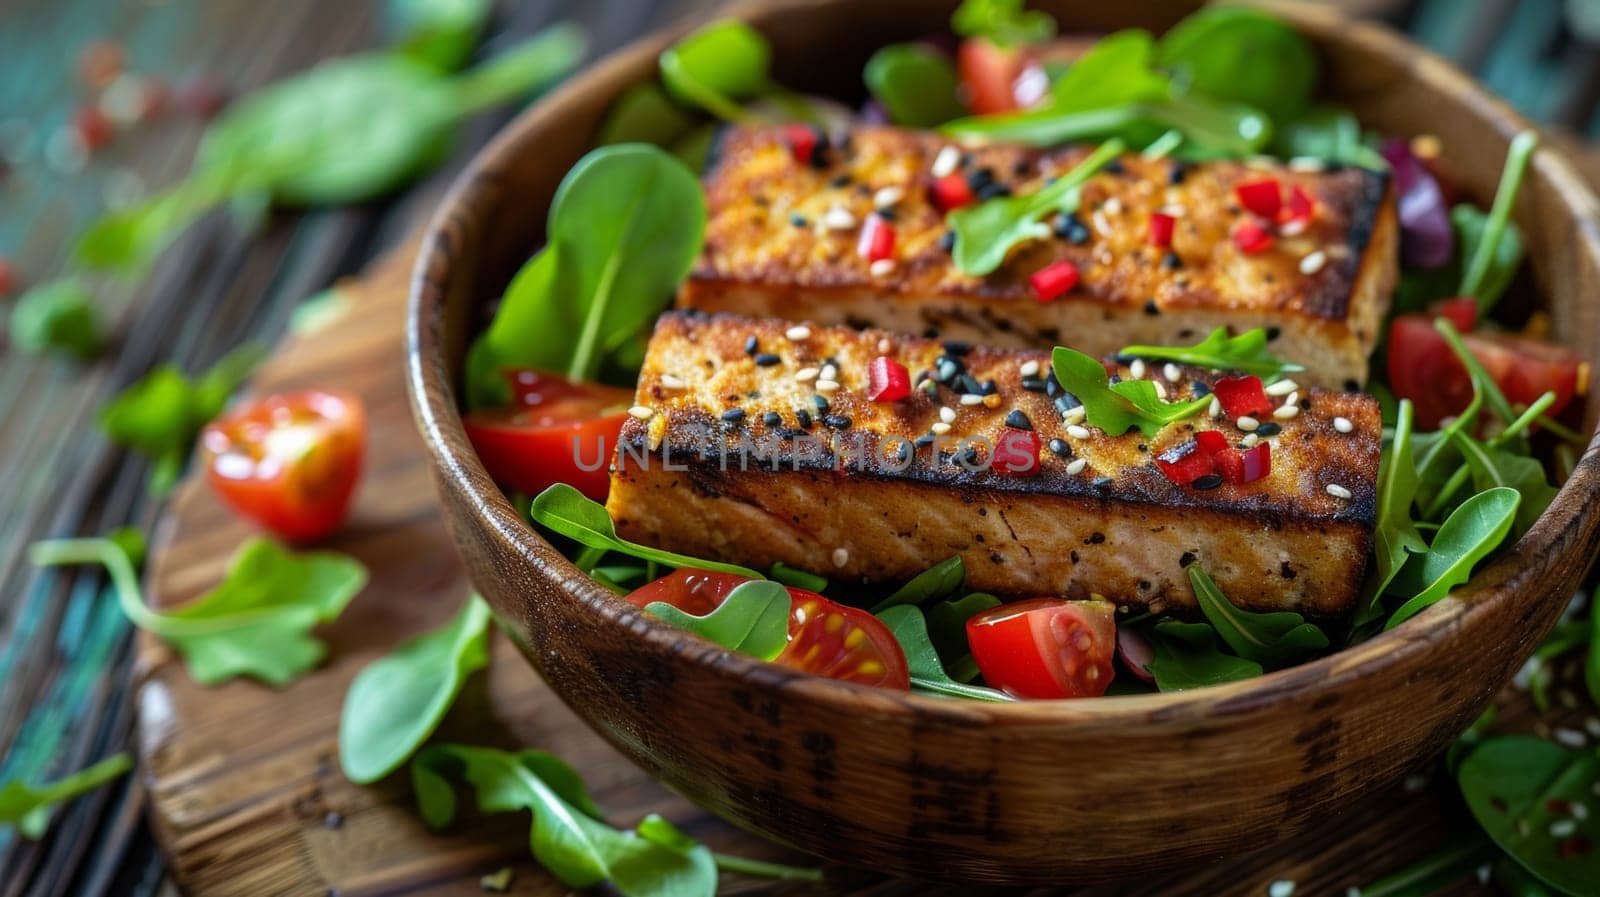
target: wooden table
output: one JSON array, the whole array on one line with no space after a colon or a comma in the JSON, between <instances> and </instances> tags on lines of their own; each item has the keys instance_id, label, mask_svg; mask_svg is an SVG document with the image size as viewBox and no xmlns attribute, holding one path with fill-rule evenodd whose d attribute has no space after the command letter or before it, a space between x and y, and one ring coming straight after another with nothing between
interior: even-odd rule
<instances>
[{"instance_id":1,"label":"wooden table","mask_svg":"<svg viewBox=\"0 0 1600 897\"><path fill-rule=\"evenodd\" d=\"M128 631L96 575L32 571L23 557L27 544L41 537L101 533L128 522L149 528L158 509L144 494L144 463L109 447L93 424L97 409L121 388L164 360L199 369L247 339L276 340L299 301L357 269L400 238L436 201L450 177L507 116L508 110L473 121L454 157L438 172L392 200L359 207L273 217L259 234L242 233L221 215L192 228L141 283L98 285L98 304L115 337L110 352L89 367L31 358L0 348L0 778L47 779L125 745L130 731ZM30 280L45 280L60 269L74 234L103 210L108 194L171 183L184 171L201 126L177 117L122 137L80 172L62 172L44 162L43 146L85 98L74 71L79 48L109 37L126 46L130 70L171 80L207 73L242 93L325 58L381 44L383 4L377 0L137 0L0 0L0 136L30 131L18 163L0 184L0 255L14 259ZM1600 126L1593 109L1600 92L1600 53L1563 31L1560 0L1418 0L1412 3L1366 0L1359 4L1412 28L1425 43L1466 63L1531 114L1581 133ZM129 780L68 807L45 841L32 845L0 834L0 895L158 894L171 887L140 813L141 796ZM650 28L711 4L711 0L535 0L501 4L494 42L525 35L564 17L588 26L597 52L605 52Z\"/></svg>"}]
</instances>

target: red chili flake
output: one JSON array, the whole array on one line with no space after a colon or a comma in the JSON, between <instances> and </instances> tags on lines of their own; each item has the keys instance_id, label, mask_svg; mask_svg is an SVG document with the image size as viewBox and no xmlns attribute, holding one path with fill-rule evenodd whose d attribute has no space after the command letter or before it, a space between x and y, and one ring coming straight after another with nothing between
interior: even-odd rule
<instances>
[{"instance_id":1,"label":"red chili flake","mask_svg":"<svg viewBox=\"0 0 1600 897\"><path fill-rule=\"evenodd\" d=\"M115 128L110 119L95 105L86 105L78 109L73 118L72 127L78 142L86 152L93 153L107 146L115 136Z\"/></svg>"},{"instance_id":2,"label":"red chili flake","mask_svg":"<svg viewBox=\"0 0 1600 897\"><path fill-rule=\"evenodd\" d=\"M83 82L90 87L97 90L106 87L122 73L125 61L125 53L121 44L108 40L100 40L87 45L80 51L78 59L78 73Z\"/></svg>"},{"instance_id":3,"label":"red chili flake","mask_svg":"<svg viewBox=\"0 0 1600 897\"><path fill-rule=\"evenodd\" d=\"M1563 859L1572 859L1590 854L1593 849L1593 843L1586 835L1577 834L1561 841L1557 847L1558 855Z\"/></svg>"},{"instance_id":4,"label":"red chili flake","mask_svg":"<svg viewBox=\"0 0 1600 897\"><path fill-rule=\"evenodd\" d=\"M1148 240L1151 245L1164 248L1171 246L1176 220L1173 216L1159 212L1151 214L1149 225Z\"/></svg>"},{"instance_id":5,"label":"red chili flake","mask_svg":"<svg viewBox=\"0 0 1600 897\"><path fill-rule=\"evenodd\" d=\"M1271 403L1265 394L1263 384L1259 377L1252 375L1244 375L1216 380L1212 388L1214 394L1228 417L1233 418L1244 416L1260 417L1269 414L1272 409Z\"/></svg>"},{"instance_id":6,"label":"red chili flake","mask_svg":"<svg viewBox=\"0 0 1600 897\"><path fill-rule=\"evenodd\" d=\"M0 298L7 298L21 286L21 277L14 263L5 257L0 257Z\"/></svg>"},{"instance_id":7,"label":"red chili flake","mask_svg":"<svg viewBox=\"0 0 1600 897\"><path fill-rule=\"evenodd\" d=\"M1267 177L1236 184L1234 192L1242 206L1251 212L1269 221L1276 220L1282 205L1281 186L1276 178Z\"/></svg>"},{"instance_id":8,"label":"red chili flake","mask_svg":"<svg viewBox=\"0 0 1600 897\"><path fill-rule=\"evenodd\" d=\"M1195 433L1195 439L1206 453L1214 455L1231 449L1227 437L1219 430L1206 430Z\"/></svg>"},{"instance_id":9,"label":"red chili flake","mask_svg":"<svg viewBox=\"0 0 1600 897\"><path fill-rule=\"evenodd\" d=\"M1312 217L1316 203L1313 198L1303 186L1296 184L1292 188L1289 202L1285 208L1280 211L1279 216L1281 224L1299 220L1308 220Z\"/></svg>"},{"instance_id":10,"label":"red chili flake","mask_svg":"<svg viewBox=\"0 0 1600 897\"><path fill-rule=\"evenodd\" d=\"M1073 289L1079 283L1080 275L1078 269L1072 262L1063 260L1047 266L1034 273L1029 280L1039 302L1050 302Z\"/></svg>"},{"instance_id":11,"label":"red chili flake","mask_svg":"<svg viewBox=\"0 0 1600 897\"><path fill-rule=\"evenodd\" d=\"M1003 475L1016 476L1033 476L1039 474L1041 467L1039 460L1042 441L1034 431L1005 427L1001 431L993 451L991 469Z\"/></svg>"},{"instance_id":12,"label":"red chili flake","mask_svg":"<svg viewBox=\"0 0 1600 897\"><path fill-rule=\"evenodd\" d=\"M225 107L229 100L228 92L222 83L214 78L204 75L187 79L179 84L173 91L174 104L183 113L202 120L208 120L213 117Z\"/></svg>"},{"instance_id":13,"label":"red chili flake","mask_svg":"<svg viewBox=\"0 0 1600 897\"><path fill-rule=\"evenodd\" d=\"M790 124L783 127L783 136L797 162L802 165L810 165L818 141L818 135L815 129L805 125L797 124Z\"/></svg>"},{"instance_id":14,"label":"red chili flake","mask_svg":"<svg viewBox=\"0 0 1600 897\"><path fill-rule=\"evenodd\" d=\"M894 226L881 216L875 213L867 216L860 232L857 249L859 255L871 262L889 259L893 256L896 234Z\"/></svg>"},{"instance_id":15,"label":"red chili flake","mask_svg":"<svg viewBox=\"0 0 1600 897\"><path fill-rule=\"evenodd\" d=\"M959 173L954 173L932 180L929 189L931 202L942 212L948 212L968 205L974 202L976 197L965 176Z\"/></svg>"},{"instance_id":16,"label":"red chili flake","mask_svg":"<svg viewBox=\"0 0 1600 897\"><path fill-rule=\"evenodd\" d=\"M898 401L906 398L910 395L911 387L908 369L897 361L886 356L879 356L870 361L868 367L868 398L873 401L886 402Z\"/></svg>"},{"instance_id":17,"label":"red chili flake","mask_svg":"<svg viewBox=\"0 0 1600 897\"><path fill-rule=\"evenodd\" d=\"M1565 816L1571 814L1572 805L1568 800L1560 798L1550 798L1545 803L1545 809L1548 814L1556 816Z\"/></svg>"},{"instance_id":18,"label":"red chili flake","mask_svg":"<svg viewBox=\"0 0 1600 897\"><path fill-rule=\"evenodd\" d=\"M1247 254L1253 254L1261 252L1271 247L1274 241L1273 237L1268 231L1255 221L1250 219L1238 221L1231 234L1232 241L1239 250Z\"/></svg>"},{"instance_id":19,"label":"red chili flake","mask_svg":"<svg viewBox=\"0 0 1600 897\"><path fill-rule=\"evenodd\" d=\"M1172 483L1182 486L1189 485L1197 479L1213 472L1213 456L1197 442L1192 440L1164 451L1155 458L1156 464Z\"/></svg>"}]
</instances>

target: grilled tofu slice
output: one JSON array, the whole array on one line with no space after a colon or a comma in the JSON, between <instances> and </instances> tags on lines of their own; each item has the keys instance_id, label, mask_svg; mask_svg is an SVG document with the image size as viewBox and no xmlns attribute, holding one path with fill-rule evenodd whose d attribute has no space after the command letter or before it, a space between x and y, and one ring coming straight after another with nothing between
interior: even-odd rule
<instances>
[{"instance_id":1,"label":"grilled tofu slice","mask_svg":"<svg viewBox=\"0 0 1600 897\"><path fill-rule=\"evenodd\" d=\"M1127 155L1086 184L1079 213L1054 221L1056 236L1019 247L1000 269L982 278L963 274L952 262L943 214L929 196L934 174L952 162L981 195L1032 192L1088 155L1084 146L1046 151L995 143L958 150L944 136L885 127L860 127L802 164L782 128L743 126L723 130L704 179L710 214L704 254L678 297L681 307L855 326L1012 347L1045 348L1065 344L1100 358L1131 344L1175 345L1196 342L1218 326L1271 328L1274 354L1305 364L1320 385L1351 390L1363 382L1396 277L1397 220L1386 176L1354 167L1309 171L1307 165L1222 161L1197 164ZM1236 184L1264 177L1278 178L1287 197L1296 185L1314 200L1310 220L1282 228L1270 249L1246 254L1231 239L1232 228L1249 216L1234 197ZM1037 301L1030 275L1059 260L1071 260L1082 274L1079 286L1053 302ZM862 223L879 208L895 229L892 262L873 265L858 249ZM1150 243L1151 217L1160 210L1177 216L1169 250Z\"/></svg>"},{"instance_id":2,"label":"grilled tofu slice","mask_svg":"<svg viewBox=\"0 0 1600 897\"><path fill-rule=\"evenodd\" d=\"M899 581L957 553L964 558L970 588L1010 596L1103 596L1120 604L1181 611L1195 604L1184 567L1199 562L1237 604L1262 611L1292 609L1327 618L1351 610L1357 599L1373 527L1380 433L1379 407L1370 396L1308 388L1272 401L1295 402L1300 411L1277 413L1251 435L1203 410L1147 439L1137 430L1116 437L1081 425L1082 409L1054 385L1047 352L957 345L869 330L678 312L662 316L651 340L613 474L608 509L623 537L693 555L763 568L776 561L850 581ZM1152 460L1212 428L1234 443L1271 442L1271 473L1255 483L1179 487ZM1135 361L1119 375L1157 378L1173 401L1203 394L1213 374ZM880 355L900 362L917 385L899 402L869 400L868 366ZM993 459L996 446L1016 447L1018 430L1042 442L1035 476L1014 475L1015 455Z\"/></svg>"}]
</instances>

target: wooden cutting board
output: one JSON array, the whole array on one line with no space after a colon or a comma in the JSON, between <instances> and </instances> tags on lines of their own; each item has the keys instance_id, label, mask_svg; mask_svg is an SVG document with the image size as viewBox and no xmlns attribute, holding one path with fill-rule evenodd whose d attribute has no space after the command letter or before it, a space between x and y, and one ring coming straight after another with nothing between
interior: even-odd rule
<instances>
[{"instance_id":1,"label":"wooden cutting board","mask_svg":"<svg viewBox=\"0 0 1600 897\"><path fill-rule=\"evenodd\" d=\"M211 689L198 687L163 643L141 634L136 665L140 772L154 826L181 885L198 897L372 897L481 894L480 876L512 867L511 894L560 894L568 891L528 859L528 815L483 817L470 813L444 836L428 832L415 813L404 773L373 787L355 787L338 772L336 734L345 689L369 661L452 615L471 590L436 510L434 488L403 388L403 317L412 249L407 246L340 290L341 300L319 326L290 335L253 381L257 392L328 386L360 394L371 419L368 464L350 523L328 547L355 555L370 568L371 584L322 635L332 649L323 668L280 691L242 680ZM1064 895L1264 896L1273 881L1294 880L1296 897L1336 896L1421 857L1457 836L1461 812L1446 781L1419 788L1414 782L1352 809L1287 845L1238 844L1240 856L1163 879L1085 890L1062 883ZM661 813L718 851L805 864L808 859L730 827L653 782L584 727L540 681L506 639L493 643L491 667L471 680L438 737L452 741L549 750L576 765L615 824L630 825L649 812ZM186 602L220 581L229 555L252 533L192 477L180 489L158 532L148 579L152 602L165 606ZM826 885L780 885L725 876L724 894L999 894L1007 891L884 880L868 871L831 868ZM1082 762L1116 762L1115 758L1062 758L1062 775ZM1207 758L1196 756L1194 778L1207 781ZM1451 894L1490 893L1465 883Z\"/></svg>"}]
</instances>

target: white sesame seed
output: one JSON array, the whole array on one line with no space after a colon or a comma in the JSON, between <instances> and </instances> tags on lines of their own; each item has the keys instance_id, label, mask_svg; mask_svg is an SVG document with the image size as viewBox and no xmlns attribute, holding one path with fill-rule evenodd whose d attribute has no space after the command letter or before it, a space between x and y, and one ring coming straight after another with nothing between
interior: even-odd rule
<instances>
[{"instance_id":1,"label":"white sesame seed","mask_svg":"<svg viewBox=\"0 0 1600 897\"><path fill-rule=\"evenodd\" d=\"M1581 821L1587 820L1589 816L1589 811L1586 804L1579 802L1571 802L1569 809L1570 815L1575 819Z\"/></svg>"},{"instance_id":2,"label":"white sesame seed","mask_svg":"<svg viewBox=\"0 0 1600 897\"><path fill-rule=\"evenodd\" d=\"M1258 170L1270 170L1275 168L1278 164L1276 158L1262 154L1248 156L1243 163L1248 167Z\"/></svg>"},{"instance_id":3,"label":"white sesame seed","mask_svg":"<svg viewBox=\"0 0 1600 897\"><path fill-rule=\"evenodd\" d=\"M1304 233L1307 229L1309 225L1309 219L1305 217L1296 217L1286 222L1279 227L1280 234L1284 236L1298 236Z\"/></svg>"},{"instance_id":4,"label":"white sesame seed","mask_svg":"<svg viewBox=\"0 0 1600 897\"><path fill-rule=\"evenodd\" d=\"M1315 157L1303 156L1298 156L1290 159L1288 163L1290 170L1303 173L1312 173L1324 171L1326 167L1322 160Z\"/></svg>"},{"instance_id":5,"label":"white sesame seed","mask_svg":"<svg viewBox=\"0 0 1600 897\"><path fill-rule=\"evenodd\" d=\"M876 191L873 197L874 207L881 210L893 207L905 198L905 191L902 187L895 185L883 187Z\"/></svg>"},{"instance_id":6,"label":"white sesame seed","mask_svg":"<svg viewBox=\"0 0 1600 897\"><path fill-rule=\"evenodd\" d=\"M1322 250L1313 251L1302 257L1299 263L1299 270L1306 275L1313 275L1322 269L1327 260L1327 256Z\"/></svg>"},{"instance_id":7,"label":"white sesame seed","mask_svg":"<svg viewBox=\"0 0 1600 897\"><path fill-rule=\"evenodd\" d=\"M1041 372L1041 366L1038 360L1030 360L1022 364L1019 370L1020 377L1029 378L1035 377Z\"/></svg>"},{"instance_id":8,"label":"white sesame seed","mask_svg":"<svg viewBox=\"0 0 1600 897\"><path fill-rule=\"evenodd\" d=\"M1141 359L1136 358L1129 364L1129 374L1132 379L1144 379L1147 372L1147 367L1145 362Z\"/></svg>"},{"instance_id":9,"label":"white sesame seed","mask_svg":"<svg viewBox=\"0 0 1600 897\"><path fill-rule=\"evenodd\" d=\"M1575 749L1584 747L1588 742L1587 736L1581 731L1563 727L1554 729L1551 734L1553 740L1565 746Z\"/></svg>"},{"instance_id":10,"label":"white sesame seed","mask_svg":"<svg viewBox=\"0 0 1600 897\"><path fill-rule=\"evenodd\" d=\"M849 553L847 549L841 547L833 549L832 556L833 564L837 567L842 567L848 563L849 559Z\"/></svg>"},{"instance_id":11,"label":"white sesame seed","mask_svg":"<svg viewBox=\"0 0 1600 897\"><path fill-rule=\"evenodd\" d=\"M1245 448L1253 447L1259 442L1260 438L1258 433L1252 432L1247 434L1240 440L1240 444Z\"/></svg>"},{"instance_id":12,"label":"white sesame seed","mask_svg":"<svg viewBox=\"0 0 1600 897\"><path fill-rule=\"evenodd\" d=\"M1168 393L1162 382L1158 381L1152 381L1152 384L1159 399L1166 400L1168 397Z\"/></svg>"},{"instance_id":13,"label":"white sesame seed","mask_svg":"<svg viewBox=\"0 0 1600 897\"><path fill-rule=\"evenodd\" d=\"M1329 484L1324 488L1328 494L1334 497L1347 500L1353 497L1353 493L1347 488L1338 484Z\"/></svg>"},{"instance_id":14,"label":"white sesame seed","mask_svg":"<svg viewBox=\"0 0 1600 897\"><path fill-rule=\"evenodd\" d=\"M1089 430L1082 425L1074 424L1066 427L1066 432L1070 437L1081 440L1090 438L1091 434Z\"/></svg>"},{"instance_id":15,"label":"white sesame seed","mask_svg":"<svg viewBox=\"0 0 1600 897\"><path fill-rule=\"evenodd\" d=\"M1359 887L1352 886L1346 889L1345 897L1362 897L1362 893Z\"/></svg>"},{"instance_id":16,"label":"white sesame seed","mask_svg":"<svg viewBox=\"0 0 1600 897\"><path fill-rule=\"evenodd\" d=\"M1180 218L1185 217L1187 211L1186 207L1181 204L1175 203L1167 203L1157 210L1161 213L1173 218Z\"/></svg>"},{"instance_id":17,"label":"white sesame seed","mask_svg":"<svg viewBox=\"0 0 1600 897\"><path fill-rule=\"evenodd\" d=\"M1234 421L1238 429L1248 432L1256 431L1261 423L1255 417L1249 416L1241 416Z\"/></svg>"},{"instance_id":18,"label":"white sesame seed","mask_svg":"<svg viewBox=\"0 0 1600 897\"><path fill-rule=\"evenodd\" d=\"M982 404L985 397L979 394L973 393L963 394L960 398L960 404L967 406L974 406Z\"/></svg>"},{"instance_id":19,"label":"white sesame seed","mask_svg":"<svg viewBox=\"0 0 1600 897\"><path fill-rule=\"evenodd\" d=\"M1299 405L1300 395L1298 390L1289 393L1285 399L1285 405Z\"/></svg>"},{"instance_id":20,"label":"white sesame seed","mask_svg":"<svg viewBox=\"0 0 1600 897\"><path fill-rule=\"evenodd\" d=\"M1266 395L1274 397L1278 397L1286 395L1297 390L1299 385L1294 381L1289 379L1283 379L1267 385L1264 390Z\"/></svg>"},{"instance_id":21,"label":"white sesame seed","mask_svg":"<svg viewBox=\"0 0 1600 897\"><path fill-rule=\"evenodd\" d=\"M938 179L953 174L960 163L960 151L954 146L944 146L936 156L929 172Z\"/></svg>"},{"instance_id":22,"label":"white sesame seed","mask_svg":"<svg viewBox=\"0 0 1600 897\"><path fill-rule=\"evenodd\" d=\"M1102 235L1107 236L1111 235L1112 229L1108 219L1102 210L1096 210L1091 217L1095 230Z\"/></svg>"},{"instance_id":23,"label":"white sesame seed","mask_svg":"<svg viewBox=\"0 0 1600 897\"><path fill-rule=\"evenodd\" d=\"M936 435L944 435L950 432L951 428L951 424L942 421L931 424L930 431Z\"/></svg>"},{"instance_id":24,"label":"white sesame seed","mask_svg":"<svg viewBox=\"0 0 1600 897\"><path fill-rule=\"evenodd\" d=\"M1340 416L1334 418L1333 425L1336 431L1342 434L1347 434L1353 432L1354 426L1350 420L1344 417Z\"/></svg>"},{"instance_id":25,"label":"white sesame seed","mask_svg":"<svg viewBox=\"0 0 1600 897\"><path fill-rule=\"evenodd\" d=\"M1591 793L1597 796L1600 796L1600 780L1597 780L1591 787Z\"/></svg>"},{"instance_id":26,"label":"white sesame seed","mask_svg":"<svg viewBox=\"0 0 1600 897\"><path fill-rule=\"evenodd\" d=\"M1208 410L1208 416L1214 419L1222 417L1222 409L1219 400L1214 398L1211 403Z\"/></svg>"},{"instance_id":27,"label":"white sesame seed","mask_svg":"<svg viewBox=\"0 0 1600 897\"><path fill-rule=\"evenodd\" d=\"M895 260L886 258L873 261L869 266L869 273L875 277L885 277L893 273L896 267Z\"/></svg>"},{"instance_id":28,"label":"white sesame seed","mask_svg":"<svg viewBox=\"0 0 1600 897\"><path fill-rule=\"evenodd\" d=\"M820 379L829 380L838 380L838 369L836 365L832 363L825 363L820 370Z\"/></svg>"},{"instance_id":29,"label":"white sesame seed","mask_svg":"<svg viewBox=\"0 0 1600 897\"><path fill-rule=\"evenodd\" d=\"M801 369L794 374L795 379L800 382L808 382L816 379L819 375L819 370L814 367L807 367Z\"/></svg>"},{"instance_id":30,"label":"white sesame seed","mask_svg":"<svg viewBox=\"0 0 1600 897\"><path fill-rule=\"evenodd\" d=\"M1293 404L1285 404L1274 410L1273 417L1277 420L1288 420L1292 419L1298 415L1300 411L1300 406Z\"/></svg>"},{"instance_id":31,"label":"white sesame seed","mask_svg":"<svg viewBox=\"0 0 1600 897\"><path fill-rule=\"evenodd\" d=\"M1077 406L1062 413L1064 422L1071 424L1081 423L1086 417L1086 409L1082 406Z\"/></svg>"},{"instance_id":32,"label":"white sesame seed","mask_svg":"<svg viewBox=\"0 0 1600 897\"><path fill-rule=\"evenodd\" d=\"M1596 738L1600 738L1600 719L1592 716L1584 720L1584 727L1587 732Z\"/></svg>"},{"instance_id":33,"label":"white sesame seed","mask_svg":"<svg viewBox=\"0 0 1600 897\"><path fill-rule=\"evenodd\" d=\"M1120 215L1123 210L1123 206L1119 197L1114 196L1107 199L1103 205L1105 212L1109 215Z\"/></svg>"},{"instance_id":34,"label":"white sesame seed","mask_svg":"<svg viewBox=\"0 0 1600 897\"><path fill-rule=\"evenodd\" d=\"M1279 880L1271 883L1268 889L1269 897L1292 897L1295 891L1296 883L1291 880Z\"/></svg>"},{"instance_id":35,"label":"white sesame seed","mask_svg":"<svg viewBox=\"0 0 1600 897\"><path fill-rule=\"evenodd\" d=\"M858 223L856 216L847 209L838 205L833 205L820 218L821 225L828 230L848 230L856 228Z\"/></svg>"},{"instance_id":36,"label":"white sesame seed","mask_svg":"<svg viewBox=\"0 0 1600 897\"><path fill-rule=\"evenodd\" d=\"M637 405L629 408L629 414L633 417L640 420L648 420L656 414L655 410L649 407L641 405Z\"/></svg>"},{"instance_id":37,"label":"white sesame seed","mask_svg":"<svg viewBox=\"0 0 1600 897\"><path fill-rule=\"evenodd\" d=\"M876 347L879 355L886 355L892 352L894 348L892 341L886 337L879 339Z\"/></svg>"},{"instance_id":38,"label":"white sesame seed","mask_svg":"<svg viewBox=\"0 0 1600 897\"><path fill-rule=\"evenodd\" d=\"M1064 472L1068 475L1076 475L1082 472L1087 466L1087 459L1081 458L1077 458L1067 464Z\"/></svg>"},{"instance_id":39,"label":"white sesame seed","mask_svg":"<svg viewBox=\"0 0 1600 897\"><path fill-rule=\"evenodd\" d=\"M1429 776L1419 773L1414 773L1406 777L1403 783L1404 790L1409 793L1416 793L1425 789L1429 785L1430 780Z\"/></svg>"},{"instance_id":40,"label":"white sesame seed","mask_svg":"<svg viewBox=\"0 0 1600 897\"><path fill-rule=\"evenodd\" d=\"M1549 827L1549 833L1552 838L1565 838L1570 837L1576 833L1577 829L1577 824L1574 820L1568 819L1554 821Z\"/></svg>"},{"instance_id":41,"label":"white sesame seed","mask_svg":"<svg viewBox=\"0 0 1600 897\"><path fill-rule=\"evenodd\" d=\"M661 385L666 388L671 389L682 389L686 387L686 382L681 378L672 374L663 374L660 379Z\"/></svg>"},{"instance_id":42,"label":"white sesame seed","mask_svg":"<svg viewBox=\"0 0 1600 897\"><path fill-rule=\"evenodd\" d=\"M1182 372L1180 367L1173 363L1166 363L1163 368L1163 376L1170 382L1176 382L1181 378Z\"/></svg>"},{"instance_id":43,"label":"white sesame seed","mask_svg":"<svg viewBox=\"0 0 1600 897\"><path fill-rule=\"evenodd\" d=\"M791 340L805 340L811 336L811 330L807 327L803 325L789 327L786 333L786 337Z\"/></svg>"},{"instance_id":44,"label":"white sesame seed","mask_svg":"<svg viewBox=\"0 0 1600 897\"><path fill-rule=\"evenodd\" d=\"M954 422L957 416L957 412L953 409L946 406L941 406L938 413L941 421L948 424Z\"/></svg>"},{"instance_id":45,"label":"white sesame seed","mask_svg":"<svg viewBox=\"0 0 1600 897\"><path fill-rule=\"evenodd\" d=\"M1482 864L1475 870L1475 874L1480 885L1486 886L1490 883L1492 876L1492 867L1488 864Z\"/></svg>"},{"instance_id":46,"label":"white sesame seed","mask_svg":"<svg viewBox=\"0 0 1600 897\"><path fill-rule=\"evenodd\" d=\"M829 393L837 391L841 385L836 381L828 379L819 378L814 384L814 388L819 392Z\"/></svg>"}]
</instances>

